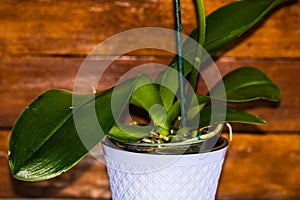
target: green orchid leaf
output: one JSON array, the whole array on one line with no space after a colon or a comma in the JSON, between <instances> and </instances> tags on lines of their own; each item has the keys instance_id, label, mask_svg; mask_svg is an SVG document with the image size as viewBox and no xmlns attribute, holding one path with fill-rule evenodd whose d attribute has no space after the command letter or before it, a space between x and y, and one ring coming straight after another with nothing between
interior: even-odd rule
<instances>
[{"instance_id":1,"label":"green orchid leaf","mask_svg":"<svg viewBox=\"0 0 300 200\"><path fill-rule=\"evenodd\" d=\"M195 105L189 109L188 114L190 119L194 118L197 114L211 99L216 100L232 102L245 102L255 100L262 99L270 101L279 101L281 94L280 90L271 80L267 75L258 69L251 67L242 67L232 71L223 77L223 79L216 84L210 91L210 96L203 95L197 94L198 101L198 105ZM226 99L224 99L223 91L225 86Z\"/></svg>"},{"instance_id":2,"label":"green orchid leaf","mask_svg":"<svg viewBox=\"0 0 300 200\"><path fill-rule=\"evenodd\" d=\"M204 105L209 102L210 102L211 98L210 96L200 94L196 94L197 100L198 100L198 104L199 106Z\"/></svg>"},{"instance_id":3,"label":"green orchid leaf","mask_svg":"<svg viewBox=\"0 0 300 200\"><path fill-rule=\"evenodd\" d=\"M135 90L131 98L130 103L144 109L149 112L152 106L157 104L161 105L163 104L160 96L159 93L157 86L152 82L151 78L147 75L143 75L143 77L138 80Z\"/></svg>"},{"instance_id":4,"label":"green orchid leaf","mask_svg":"<svg viewBox=\"0 0 300 200\"><path fill-rule=\"evenodd\" d=\"M109 132L108 135L112 138L119 141L128 142L135 142L145 137L149 136L150 131L154 130L156 126L157 127L161 127L161 130L157 129L156 131L160 131L164 132L164 131L169 129L170 125L169 121L168 121L166 112L162 105L162 102L159 94L157 85L152 82L151 78L147 75L143 75L137 82L135 89L132 95L130 100L130 104L134 105L147 111L149 114L153 122L153 125L144 126L138 125L133 125L115 124Z\"/></svg>"},{"instance_id":5,"label":"green orchid leaf","mask_svg":"<svg viewBox=\"0 0 300 200\"><path fill-rule=\"evenodd\" d=\"M198 94L196 94L196 99L193 101L189 101L191 102L189 106L188 105L187 117L188 119L192 119L199 114L200 110L208 103L210 103L211 99L211 97L206 95Z\"/></svg>"},{"instance_id":6,"label":"green orchid leaf","mask_svg":"<svg viewBox=\"0 0 300 200\"><path fill-rule=\"evenodd\" d=\"M229 122L243 123L252 124L263 124L266 122L265 121L259 118L259 117L246 112L229 106L227 106L226 113L220 112L214 112L214 117L215 118L211 119L211 113L212 107L213 106L209 105L203 108L200 112L200 116L199 127L200 128L220 123ZM215 111L219 110L218 105L214 105L214 111ZM221 105L220 110L223 110L223 107Z\"/></svg>"},{"instance_id":7,"label":"green orchid leaf","mask_svg":"<svg viewBox=\"0 0 300 200\"><path fill-rule=\"evenodd\" d=\"M111 89L107 91L90 95L75 95L80 103L76 108L72 107L72 93L61 90L53 90L47 91L30 104L20 116L15 124L10 137L9 144L9 165L14 178L27 181L36 181L48 179L59 175L69 169L82 159L88 152L92 148L102 139L115 123L111 107L111 103L112 95L119 100L120 104L116 105L120 110L114 110L114 115L117 116L122 112L122 109L128 101L137 80L133 79L122 84L122 86L115 90ZM78 130L85 134L79 137ZM75 125L74 118L77 114L77 119Z\"/></svg>"},{"instance_id":8,"label":"green orchid leaf","mask_svg":"<svg viewBox=\"0 0 300 200\"><path fill-rule=\"evenodd\" d=\"M177 73L171 68L167 68L167 69L160 73L157 78L156 81L160 86L159 91L163 104L163 105L167 111L171 108L173 103L174 103L174 99L175 95L172 89L175 89L176 92L178 87L178 82Z\"/></svg>"},{"instance_id":9,"label":"green orchid leaf","mask_svg":"<svg viewBox=\"0 0 300 200\"><path fill-rule=\"evenodd\" d=\"M159 94L161 98L163 105L167 112L171 107L174 102L174 98L177 92L178 88L178 71L173 69L172 67L173 66L177 68L177 64L173 63L172 66L170 67L160 73L157 78L156 81L157 84L160 85L159 90ZM187 61L184 61L184 66L188 65L187 64ZM185 70L185 72L185 77L187 74Z\"/></svg>"},{"instance_id":10,"label":"green orchid leaf","mask_svg":"<svg viewBox=\"0 0 300 200\"><path fill-rule=\"evenodd\" d=\"M213 54L220 49L233 40L241 35L252 27L258 22L269 12L275 7L289 0L243 0L241 1L237 1L226 5L220 8L209 15L206 20L207 26L206 42L204 48L211 54Z\"/></svg>"},{"instance_id":11,"label":"green orchid leaf","mask_svg":"<svg viewBox=\"0 0 300 200\"><path fill-rule=\"evenodd\" d=\"M171 121L171 122L177 118L179 116L180 112L180 106L179 101L176 101L169 110L167 114L168 116L169 121Z\"/></svg>"},{"instance_id":12,"label":"green orchid leaf","mask_svg":"<svg viewBox=\"0 0 300 200\"><path fill-rule=\"evenodd\" d=\"M210 55L212 55L229 43L240 36L260 21L268 13L275 7L289 0L244 0L238 1L226 5L218 9L206 17L206 38L204 48ZM198 68L200 64L204 62L205 58L197 59L201 61L196 62L195 60L199 54L197 45L196 47L191 40L187 40L183 45L183 54L186 59L184 63L185 76L187 76L193 69L193 65ZM174 101L175 93L170 91L165 87L160 87L160 92L163 103L166 109L170 109ZM159 81L163 85L177 85L177 79L174 75L163 71ZM198 76L198 70L193 70L191 77L190 84L195 88L195 83ZM198 26L189 36L196 41L198 41L199 35ZM177 70L177 58L175 57L170 65L171 68ZM200 53L201 56L204 53Z\"/></svg>"},{"instance_id":13,"label":"green orchid leaf","mask_svg":"<svg viewBox=\"0 0 300 200\"><path fill-rule=\"evenodd\" d=\"M226 100L230 102L242 102L260 99L271 101L279 101L281 94L280 90L271 80L267 75L258 69L250 67L243 67L235 70L229 73L223 77L222 81L218 82L210 91L210 97L218 99L222 98L219 95L223 88L221 83L223 83L225 88L226 94Z\"/></svg>"},{"instance_id":14,"label":"green orchid leaf","mask_svg":"<svg viewBox=\"0 0 300 200\"><path fill-rule=\"evenodd\" d=\"M242 35L260 21L275 7L290 0L242 0L240 1L232 2L218 9L210 14L206 19L206 37L205 44L203 47L210 55L214 55L218 51L234 40ZM188 42L184 47L184 56L192 58L196 56L195 52L199 49L194 45L190 45ZM189 80L192 85L196 82L198 73L196 69L192 71L191 79ZM190 33L190 37L197 41L199 33L198 27ZM189 71L193 69L191 64L189 64L184 68ZM196 63L193 64L197 67Z\"/></svg>"},{"instance_id":15,"label":"green orchid leaf","mask_svg":"<svg viewBox=\"0 0 300 200\"><path fill-rule=\"evenodd\" d=\"M196 94L196 99L193 100L195 101L190 101L191 105L190 103L187 107L187 118L189 119L193 119L200 111L205 105L211 101L211 97L206 95L198 94ZM180 106L179 101L176 101L169 110L167 114L168 116L169 121L173 121L179 116L180 112ZM194 103L191 103L192 102Z\"/></svg>"},{"instance_id":16,"label":"green orchid leaf","mask_svg":"<svg viewBox=\"0 0 300 200\"><path fill-rule=\"evenodd\" d=\"M120 126L116 125L112 127L113 128L109 131L108 135L112 138L119 141L128 143L129 142L136 142L141 139L148 136L151 131L155 129L155 127L153 126L149 126L129 125L122 125Z\"/></svg>"},{"instance_id":17,"label":"green orchid leaf","mask_svg":"<svg viewBox=\"0 0 300 200\"><path fill-rule=\"evenodd\" d=\"M168 120L167 113L163 105L163 103L161 99L157 85L153 83L150 77L146 75L142 76L144 77L138 80L136 88L131 98L130 103L141 108L145 109L149 114L155 126L159 126L163 128L161 131L165 132L165 130L169 130L170 126L170 121Z\"/></svg>"}]
</instances>

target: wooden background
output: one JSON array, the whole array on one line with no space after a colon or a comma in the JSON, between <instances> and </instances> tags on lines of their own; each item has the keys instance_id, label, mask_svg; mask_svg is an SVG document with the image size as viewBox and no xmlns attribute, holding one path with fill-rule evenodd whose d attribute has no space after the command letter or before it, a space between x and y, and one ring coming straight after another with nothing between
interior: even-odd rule
<instances>
[{"instance_id":1,"label":"wooden background","mask_svg":"<svg viewBox=\"0 0 300 200\"><path fill-rule=\"evenodd\" d=\"M1 0L0 5L0 157L0 198L86 198L111 199L110 188L104 165L98 162L92 157L88 156L67 173L51 180L35 183L29 183L17 181L11 178L7 162L7 144L11 128L19 113L33 100L44 91L48 89L59 88L72 90L74 80L81 63L86 55L98 44L107 38L128 29L147 26L153 26L169 28L173 29L174 25L172 12L173 5L171 0L131 0L123 1L112 0L84 1L77 0L69 1L31 0L27 1L15 0ZM234 125L235 130L234 139L229 148L217 195L217 199L300 199L300 82L300 12L299 4L295 3L280 7L254 29L248 32L244 38L234 47L225 52L221 52L221 56L216 62L222 74L238 67L248 65L258 67L267 73L282 90L282 101L278 104L267 104L263 102L255 102L256 107L246 104L243 107L267 120L269 124L262 126L248 126ZM113 63L99 89L103 89L112 86L117 80L120 75L133 67L150 62L169 63L172 55L164 52L151 50L134 52L122 57ZM183 32L187 34L192 30L196 23L194 6L192 0L183 0L182 4L183 20ZM205 0L206 12L209 13L218 7L232 1L230 0L217 0L211 1Z\"/></svg>"}]
</instances>

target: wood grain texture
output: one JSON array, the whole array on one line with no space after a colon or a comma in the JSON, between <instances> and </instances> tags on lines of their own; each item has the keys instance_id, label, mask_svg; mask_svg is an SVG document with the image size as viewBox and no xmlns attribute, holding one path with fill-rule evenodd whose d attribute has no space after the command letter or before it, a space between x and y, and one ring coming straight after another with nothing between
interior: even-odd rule
<instances>
[{"instance_id":1,"label":"wood grain texture","mask_svg":"<svg viewBox=\"0 0 300 200\"><path fill-rule=\"evenodd\" d=\"M153 26L174 29L173 4L171 0L158 0L154 1L150 0L138 1L134 0L122 1L115 0L85 1L80 0L68 1L32 0L28 1L14 0L3 0L0 5L0 55L11 54L18 55L28 54L33 55L48 54L63 55L67 54L76 55L84 55L90 52L95 46L109 37L129 29L141 27ZM263 22L258 26L260 29L256 31L252 30L247 34L248 38L234 48L227 52L225 56L244 57L286 57L288 58L300 56L300 27L299 6L296 4L284 6L274 12ZM183 32L187 34L195 27L196 21L194 5L192 0L187 0L182 3ZM217 1L205 1L207 14L219 7L227 3L232 2L232 0L219 0ZM162 52L152 51L153 55L162 54ZM134 53L142 54L146 53L142 51ZM168 44L171 41L161 41Z\"/></svg>"},{"instance_id":2,"label":"wood grain texture","mask_svg":"<svg viewBox=\"0 0 300 200\"><path fill-rule=\"evenodd\" d=\"M300 151L299 147L300 135L283 133L279 134L253 134L255 135L234 133L234 139L230 144L227 154L223 170L217 195L217 199L276 199L287 200L298 199L300 196L299 186L300 182L299 176L300 172L299 161L300 163ZM7 143L9 135L9 131L0 131L0 167L1 174L0 181L1 185L0 190L0 198L27 198L31 197L48 198L87 198L110 199L111 195L109 187L109 183L106 171L105 166L90 156L86 157L76 166L69 171L56 178L46 181L31 183L23 182L12 179L10 175L7 163Z\"/></svg>"},{"instance_id":3,"label":"wood grain texture","mask_svg":"<svg viewBox=\"0 0 300 200\"><path fill-rule=\"evenodd\" d=\"M283 134L247 135L249 134L235 134L233 142L230 144L227 157L225 162L224 169L220 182L218 197L222 199L275 199L286 200L299 199L300 195L299 186L300 163L299 134Z\"/></svg>"},{"instance_id":4,"label":"wood grain texture","mask_svg":"<svg viewBox=\"0 0 300 200\"><path fill-rule=\"evenodd\" d=\"M44 91L57 88L72 90L76 74L84 58L70 58L32 57L11 57L3 60L0 66L0 96L2 103L0 106L0 126L5 127L11 127L18 116L24 108ZM216 63L222 75L227 73L232 70L242 66L254 66L262 70L269 75L274 82L279 85L282 91L282 101L278 104L269 104L257 101L251 104L241 104L242 108L258 115L268 121L268 125L258 126L236 126L236 131L300 131L300 117L299 113L300 109L300 89L298 86L300 83L298 76L300 73L300 61L268 60L257 60L241 59L221 58ZM112 63L112 64L105 73L99 84L98 90L106 89L113 86L125 72L144 64L155 63L168 64L172 57L158 57L150 56L144 57L126 56ZM199 87L204 88L205 86L200 84Z\"/></svg>"}]
</instances>

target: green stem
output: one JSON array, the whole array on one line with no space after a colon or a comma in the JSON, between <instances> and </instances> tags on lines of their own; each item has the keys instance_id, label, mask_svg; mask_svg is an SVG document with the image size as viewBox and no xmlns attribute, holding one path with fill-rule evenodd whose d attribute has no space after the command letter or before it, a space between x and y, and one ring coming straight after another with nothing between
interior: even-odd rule
<instances>
[{"instance_id":1,"label":"green stem","mask_svg":"<svg viewBox=\"0 0 300 200\"><path fill-rule=\"evenodd\" d=\"M198 23L198 43L203 47L205 43L206 37L206 21L204 5L203 0L195 0L197 9ZM195 89L199 72L199 69L193 68L191 74L189 82L190 82L191 86L191 87ZM193 65L196 67L200 65L201 63L201 58L200 58L202 54L201 53L202 49L199 49L197 46L197 51L196 51L194 63Z\"/></svg>"},{"instance_id":2,"label":"green stem","mask_svg":"<svg viewBox=\"0 0 300 200\"><path fill-rule=\"evenodd\" d=\"M177 31L176 38L177 50L178 62L178 68L179 76L178 74L179 88L179 97L181 112L181 126L184 127L186 126L186 100L184 86L184 69L182 55L182 30L181 15L180 0L175 0L175 11L176 31Z\"/></svg>"},{"instance_id":3,"label":"green stem","mask_svg":"<svg viewBox=\"0 0 300 200\"><path fill-rule=\"evenodd\" d=\"M199 36L198 41L201 46L204 46L206 37L206 21L204 5L203 0L196 0L196 4L197 8L199 28L198 32Z\"/></svg>"}]
</instances>

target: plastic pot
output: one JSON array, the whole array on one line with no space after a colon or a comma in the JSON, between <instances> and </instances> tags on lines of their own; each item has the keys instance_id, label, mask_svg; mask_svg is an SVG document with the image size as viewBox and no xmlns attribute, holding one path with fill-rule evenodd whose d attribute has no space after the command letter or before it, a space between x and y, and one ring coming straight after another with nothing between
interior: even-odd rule
<instances>
[{"instance_id":1,"label":"plastic pot","mask_svg":"<svg viewBox=\"0 0 300 200\"><path fill-rule=\"evenodd\" d=\"M115 145L107 139L102 144L109 177L113 200L168 200L201 199L205 200L210 199L215 199L216 192L221 171L228 144L226 138L220 137L215 147L208 151L197 153L182 154L174 155L170 154L150 153L133 152L122 149ZM177 147L173 145L175 149Z\"/></svg>"}]
</instances>

